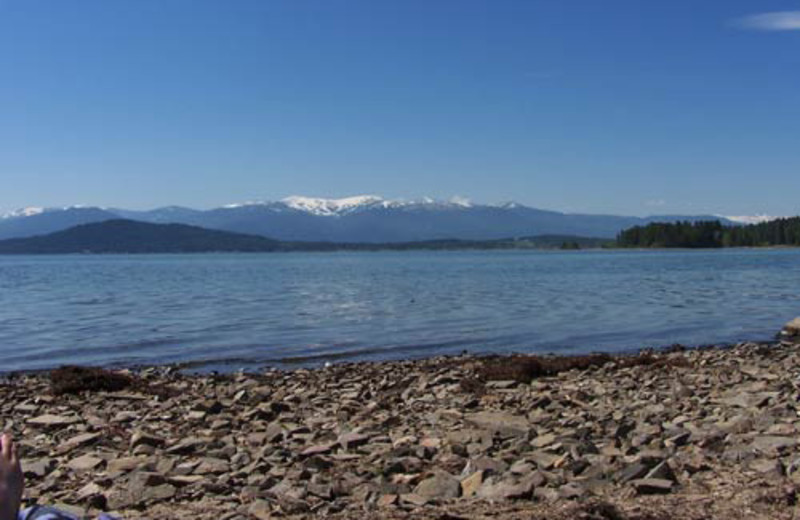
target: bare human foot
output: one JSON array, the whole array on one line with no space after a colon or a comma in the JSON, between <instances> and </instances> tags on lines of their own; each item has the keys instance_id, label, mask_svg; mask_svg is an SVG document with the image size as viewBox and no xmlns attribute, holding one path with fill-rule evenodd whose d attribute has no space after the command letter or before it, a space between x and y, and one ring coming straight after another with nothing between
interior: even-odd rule
<instances>
[{"instance_id":1,"label":"bare human foot","mask_svg":"<svg viewBox=\"0 0 800 520\"><path fill-rule=\"evenodd\" d=\"M24 484L23 476L15 446L9 434L3 434L0 438L0 520L16 520L20 506Z\"/></svg>"}]
</instances>

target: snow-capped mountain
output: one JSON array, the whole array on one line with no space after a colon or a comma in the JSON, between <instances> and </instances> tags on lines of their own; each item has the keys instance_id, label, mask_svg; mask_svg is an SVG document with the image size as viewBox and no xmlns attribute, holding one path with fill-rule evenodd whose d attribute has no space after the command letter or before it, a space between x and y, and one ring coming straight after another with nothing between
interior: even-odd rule
<instances>
[{"instance_id":1,"label":"snow-capped mountain","mask_svg":"<svg viewBox=\"0 0 800 520\"><path fill-rule=\"evenodd\" d=\"M43 213L45 210L45 208L39 207L27 207L10 211L1 215L0 214L0 219L8 219L20 217L27 217Z\"/></svg>"},{"instance_id":2,"label":"snow-capped mountain","mask_svg":"<svg viewBox=\"0 0 800 520\"><path fill-rule=\"evenodd\" d=\"M339 216L367 208L379 206L384 207L389 207L392 203L378 196L367 195L336 199L330 199L299 196L291 196L281 200L287 207L319 216Z\"/></svg>"},{"instance_id":3,"label":"snow-capped mountain","mask_svg":"<svg viewBox=\"0 0 800 520\"><path fill-rule=\"evenodd\" d=\"M442 201L427 197L417 200L408 201L400 199L391 200L375 195L361 195L336 199L299 196L292 196L276 201L252 201L241 203L234 203L223 206L224 209L235 209L245 207L265 207L276 211L285 210L295 210L317 216L335 217L372 209L390 209L409 208L426 209L465 208L473 206L469 200L461 197L454 197L447 201Z\"/></svg>"},{"instance_id":4,"label":"snow-capped mountain","mask_svg":"<svg viewBox=\"0 0 800 520\"><path fill-rule=\"evenodd\" d=\"M14 212L0 221L0 239L22 237L59 231L75 225L120 218L156 223L180 223L227 231L260 235L281 240L347 242L400 242L441 239L489 239L541 235L573 235L590 237L611 238L623 229L652 222L670 222L678 220L721 220L717 215L634 217L570 214L541 210L510 202L497 205L478 204L457 196L447 201L425 198L417 200L392 200L373 195L362 195L336 199L293 196L277 201L236 203L209 210L202 210L173 206L144 211L104 208L77 207L63 208L29 208Z\"/></svg>"},{"instance_id":5,"label":"snow-capped mountain","mask_svg":"<svg viewBox=\"0 0 800 520\"><path fill-rule=\"evenodd\" d=\"M782 218L786 217L772 216L764 214L756 214L758 215L746 216L719 216L721 217L734 222L742 224L755 224L768 222Z\"/></svg>"}]
</instances>

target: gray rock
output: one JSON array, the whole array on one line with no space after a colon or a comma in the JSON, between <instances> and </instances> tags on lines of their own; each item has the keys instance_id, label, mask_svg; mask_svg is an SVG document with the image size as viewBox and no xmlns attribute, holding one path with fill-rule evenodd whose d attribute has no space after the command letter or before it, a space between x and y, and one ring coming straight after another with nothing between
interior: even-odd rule
<instances>
[{"instance_id":1,"label":"gray rock","mask_svg":"<svg viewBox=\"0 0 800 520\"><path fill-rule=\"evenodd\" d=\"M462 471L462 476L470 475L477 471L483 471L488 474L502 474L508 469L508 465L504 461L486 456L481 456L469 460L467 464Z\"/></svg>"},{"instance_id":2,"label":"gray rock","mask_svg":"<svg viewBox=\"0 0 800 520\"><path fill-rule=\"evenodd\" d=\"M165 441L163 438L141 431L137 431L132 435L130 443L130 448L133 449L141 445L145 445L153 447L161 447L165 445Z\"/></svg>"},{"instance_id":3,"label":"gray rock","mask_svg":"<svg viewBox=\"0 0 800 520\"><path fill-rule=\"evenodd\" d=\"M189 437L171 446L166 450L168 454L184 455L191 454L198 450L207 443L202 439L194 437Z\"/></svg>"},{"instance_id":4,"label":"gray rock","mask_svg":"<svg viewBox=\"0 0 800 520\"><path fill-rule=\"evenodd\" d=\"M659 494L668 493L672 491L674 484L671 480L660 479L656 478L646 478L634 480L631 483L639 494Z\"/></svg>"},{"instance_id":5,"label":"gray rock","mask_svg":"<svg viewBox=\"0 0 800 520\"><path fill-rule=\"evenodd\" d=\"M423 497L432 498L438 498L447 499L458 498L461 492L461 484L458 479L447 473L443 472L436 472L434 475L422 481L414 488L413 493Z\"/></svg>"},{"instance_id":6,"label":"gray rock","mask_svg":"<svg viewBox=\"0 0 800 520\"><path fill-rule=\"evenodd\" d=\"M552 433L542 435L538 436L531 441L531 445L535 448L543 448L548 446L554 443L557 439L556 435Z\"/></svg>"},{"instance_id":7,"label":"gray rock","mask_svg":"<svg viewBox=\"0 0 800 520\"><path fill-rule=\"evenodd\" d=\"M53 459L47 458L42 458L38 459L23 459L21 462L23 473L26 478L43 478L55 467L56 463Z\"/></svg>"},{"instance_id":8,"label":"gray rock","mask_svg":"<svg viewBox=\"0 0 800 520\"><path fill-rule=\"evenodd\" d=\"M430 502L430 498L413 493L399 495L401 502L409 504L415 506L423 506Z\"/></svg>"},{"instance_id":9,"label":"gray rock","mask_svg":"<svg viewBox=\"0 0 800 520\"><path fill-rule=\"evenodd\" d=\"M650 468L639 460L626 466L622 469L614 474L614 478L618 483L623 484L633 480L642 478L647 474Z\"/></svg>"},{"instance_id":10,"label":"gray rock","mask_svg":"<svg viewBox=\"0 0 800 520\"><path fill-rule=\"evenodd\" d=\"M272 508L269 502L265 500L259 499L252 502L248 508L247 507L247 512L249 515L257 520L270 520L273 518L272 513Z\"/></svg>"},{"instance_id":11,"label":"gray rock","mask_svg":"<svg viewBox=\"0 0 800 520\"><path fill-rule=\"evenodd\" d=\"M28 420L27 423L36 426L53 427L70 425L82 422L80 418L67 416L49 414L45 414Z\"/></svg>"},{"instance_id":12,"label":"gray rock","mask_svg":"<svg viewBox=\"0 0 800 520\"><path fill-rule=\"evenodd\" d=\"M645 479L657 479L668 480L673 482L677 481L675 475L671 467L667 461L663 461L657 465L645 475Z\"/></svg>"},{"instance_id":13,"label":"gray rock","mask_svg":"<svg viewBox=\"0 0 800 520\"><path fill-rule=\"evenodd\" d=\"M510 480L502 480L497 477L492 477L485 482L478 491L477 496L481 498L494 500L503 499L507 500L516 499L525 499L530 498L533 491L533 485L530 479L518 481Z\"/></svg>"},{"instance_id":14,"label":"gray rock","mask_svg":"<svg viewBox=\"0 0 800 520\"><path fill-rule=\"evenodd\" d=\"M109 475L113 477L128 472L138 469L144 469L144 466L148 463L149 459L148 457L140 456L138 457L127 457L119 458L108 461L107 466L107 471Z\"/></svg>"},{"instance_id":15,"label":"gray rock","mask_svg":"<svg viewBox=\"0 0 800 520\"><path fill-rule=\"evenodd\" d=\"M468 414L464 417L465 422L476 427L495 432L507 436L511 436L528 437L532 428L526 417L503 412L477 412L479 413Z\"/></svg>"},{"instance_id":16,"label":"gray rock","mask_svg":"<svg viewBox=\"0 0 800 520\"><path fill-rule=\"evenodd\" d=\"M755 450L765 454L776 454L790 448L797 446L797 440L791 437L763 435L755 438L752 443L752 446Z\"/></svg>"},{"instance_id":17,"label":"gray rock","mask_svg":"<svg viewBox=\"0 0 800 520\"><path fill-rule=\"evenodd\" d=\"M103 463L103 459L98 458L90 455L84 455L71 460L67 464L67 466L74 471L79 472L83 472L93 470Z\"/></svg>"},{"instance_id":18,"label":"gray rock","mask_svg":"<svg viewBox=\"0 0 800 520\"><path fill-rule=\"evenodd\" d=\"M207 457L200 460L200 464L195 468L194 473L199 475L208 474L221 474L230 471L230 463L227 461L222 459L210 457Z\"/></svg>"}]
</instances>

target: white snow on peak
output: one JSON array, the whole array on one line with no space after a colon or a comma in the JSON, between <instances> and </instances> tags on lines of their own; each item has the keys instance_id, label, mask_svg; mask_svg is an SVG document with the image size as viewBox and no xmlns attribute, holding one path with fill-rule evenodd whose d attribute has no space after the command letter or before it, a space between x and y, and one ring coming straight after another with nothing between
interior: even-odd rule
<instances>
[{"instance_id":1,"label":"white snow on peak","mask_svg":"<svg viewBox=\"0 0 800 520\"><path fill-rule=\"evenodd\" d=\"M521 207L521 205L513 201L503 201L505 202L500 202L495 204L491 204L488 206L503 209L513 209Z\"/></svg>"},{"instance_id":2,"label":"white snow on peak","mask_svg":"<svg viewBox=\"0 0 800 520\"><path fill-rule=\"evenodd\" d=\"M46 209L42 207L27 207L18 209L6 213L1 217L5 219L20 217L27 217L37 215L43 213Z\"/></svg>"},{"instance_id":3,"label":"white snow on peak","mask_svg":"<svg viewBox=\"0 0 800 520\"><path fill-rule=\"evenodd\" d=\"M263 201L248 201L241 203L235 203L227 204L221 207L228 209L233 209L237 208L250 206L263 205L268 204Z\"/></svg>"},{"instance_id":4,"label":"white snow on peak","mask_svg":"<svg viewBox=\"0 0 800 520\"><path fill-rule=\"evenodd\" d=\"M453 196L449 201L450 204L461 207L468 208L472 207L473 205L470 199L464 197L458 196Z\"/></svg>"},{"instance_id":5,"label":"white snow on peak","mask_svg":"<svg viewBox=\"0 0 800 520\"><path fill-rule=\"evenodd\" d=\"M291 196L283 199L280 201L290 208L322 216L333 216L345 214L364 207L380 206L387 207L392 204L381 197L372 195L362 195L336 199L317 198L301 196Z\"/></svg>"},{"instance_id":6,"label":"white snow on peak","mask_svg":"<svg viewBox=\"0 0 800 520\"><path fill-rule=\"evenodd\" d=\"M746 216L732 216L716 215L718 216L738 223L745 224L755 224L773 221L785 217L776 216L772 216L764 214L756 214L758 215Z\"/></svg>"}]
</instances>

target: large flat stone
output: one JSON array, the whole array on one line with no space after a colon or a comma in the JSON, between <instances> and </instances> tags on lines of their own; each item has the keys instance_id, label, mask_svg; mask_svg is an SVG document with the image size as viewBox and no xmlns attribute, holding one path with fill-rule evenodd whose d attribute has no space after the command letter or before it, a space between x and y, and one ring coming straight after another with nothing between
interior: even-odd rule
<instances>
[{"instance_id":1,"label":"large flat stone","mask_svg":"<svg viewBox=\"0 0 800 520\"><path fill-rule=\"evenodd\" d=\"M527 437L531 430L531 425L526 417L502 412L480 412L466 415L464 419L467 423L476 427L491 431L496 432L502 435L512 436Z\"/></svg>"}]
</instances>

